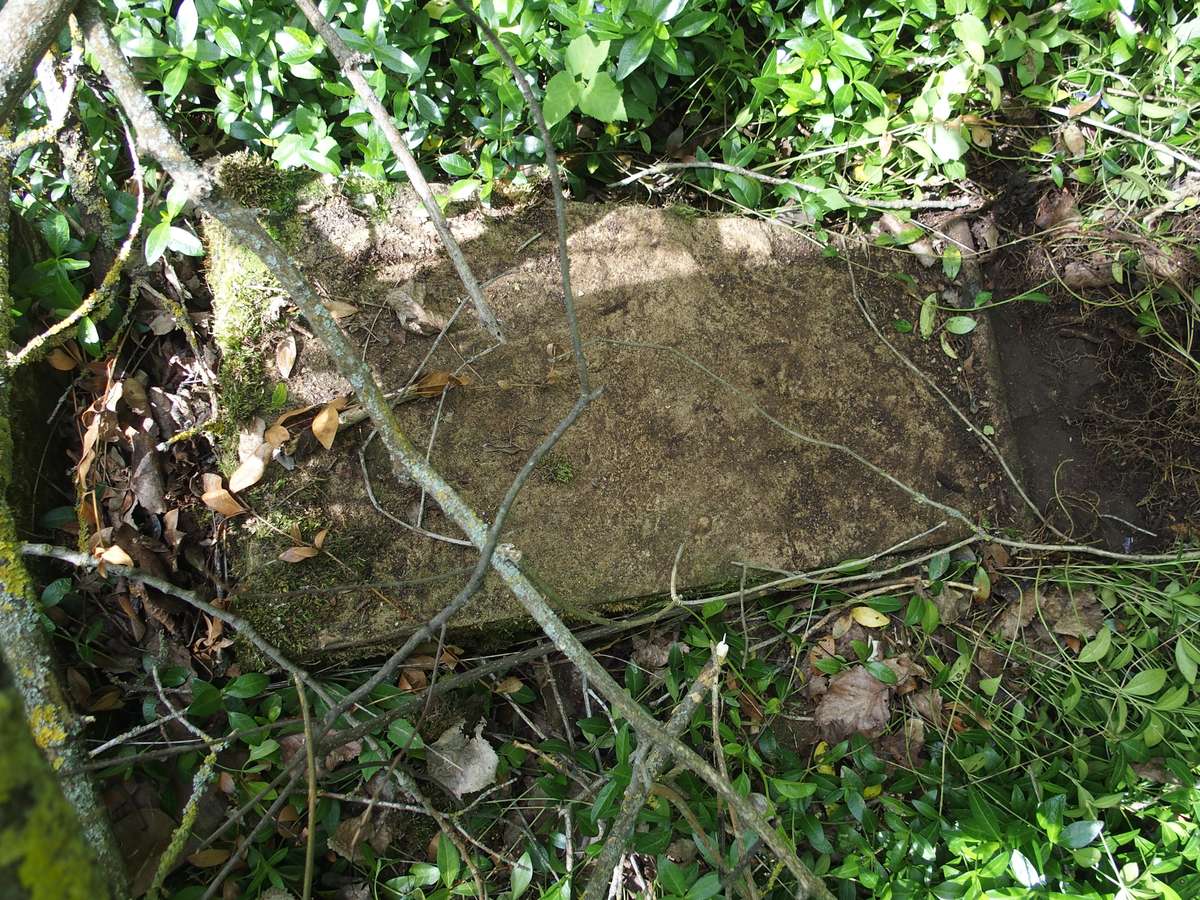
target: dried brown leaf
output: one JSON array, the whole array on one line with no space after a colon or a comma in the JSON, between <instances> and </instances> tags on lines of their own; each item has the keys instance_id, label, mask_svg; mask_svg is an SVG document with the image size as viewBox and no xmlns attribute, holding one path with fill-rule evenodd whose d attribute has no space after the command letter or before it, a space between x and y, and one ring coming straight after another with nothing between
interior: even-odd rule
<instances>
[{"instance_id":1,"label":"dried brown leaf","mask_svg":"<svg viewBox=\"0 0 1200 900\"><path fill-rule=\"evenodd\" d=\"M332 401L323 407L312 422L311 430L323 447L328 451L332 448L339 425L339 409L345 404L343 400L339 406L337 401Z\"/></svg>"},{"instance_id":2,"label":"dried brown leaf","mask_svg":"<svg viewBox=\"0 0 1200 900\"><path fill-rule=\"evenodd\" d=\"M521 690L524 686L523 682L516 676L507 676L496 683L493 689L496 693L504 695L513 694Z\"/></svg>"},{"instance_id":3,"label":"dried brown leaf","mask_svg":"<svg viewBox=\"0 0 1200 900\"><path fill-rule=\"evenodd\" d=\"M203 503L210 509L227 517L233 517L245 513L246 509L241 506L229 491L221 486L219 477L217 477L217 488L205 491L201 498Z\"/></svg>"},{"instance_id":4,"label":"dried brown leaf","mask_svg":"<svg viewBox=\"0 0 1200 900\"><path fill-rule=\"evenodd\" d=\"M461 378L448 371L437 370L426 373L413 385L413 391L416 396L427 398L438 398L444 390L448 390L455 387L464 386L469 383L467 379Z\"/></svg>"},{"instance_id":5,"label":"dried brown leaf","mask_svg":"<svg viewBox=\"0 0 1200 900\"><path fill-rule=\"evenodd\" d=\"M222 848L208 848L197 852L187 857L188 863L198 868L211 868L222 864L230 857L230 850Z\"/></svg>"},{"instance_id":6,"label":"dried brown leaf","mask_svg":"<svg viewBox=\"0 0 1200 900\"><path fill-rule=\"evenodd\" d=\"M1086 147L1086 141L1083 133L1077 126L1072 123L1065 126L1060 133L1060 139L1064 147L1072 156L1077 158L1082 156Z\"/></svg>"},{"instance_id":7,"label":"dried brown leaf","mask_svg":"<svg viewBox=\"0 0 1200 900\"><path fill-rule=\"evenodd\" d=\"M316 547L302 546L293 546L282 553L277 559L292 564L298 563L318 555L320 551Z\"/></svg>"},{"instance_id":8,"label":"dried brown leaf","mask_svg":"<svg viewBox=\"0 0 1200 900\"><path fill-rule=\"evenodd\" d=\"M861 666L856 666L839 673L831 679L828 689L815 710L814 721L829 741L841 740L855 733L874 738L882 733L889 720L889 688Z\"/></svg>"},{"instance_id":9,"label":"dried brown leaf","mask_svg":"<svg viewBox=\"0 0 1200 900\"><path fill-rule=\"evenodd\" d=\"M1100 100L1102 95L1100 91L1096 94L1084 100L1071 105L1068 109L1068 116L1074 118L1084 114L1091 110Z\"/></svg>"},{"instance_id":10,"label":"dried brown leaf","mask_svg":"<svg viewBox=\"0 0 1200 900\"><path fill-rule=\"evenodd\" d=\"M285 380L289 378L297 357L297 344L294 335L289 334L276 346L275 356L276 365L281 378Z\"/></svg>"},{"instance_id":11,"label":"dried brown leaf","mask_svg":"<svg viewBox=\"0 0 1200 900\"><path fill-rule=\"evenodd\" d=\"M477 726L474 737L467 737L463 730L463 722L460 720L439 736L438 740L427 748L427 767L429 776L458 798L468 794L477 792L495 783L498 763L498 757L491 745L482 735L482 722Z\"/></svg>"},{"instance_id":12,"label":"dried brown leaf","mask_svg":"<svg viewBox=\"0 0 1200 900\"><path fill-rule=\"evenodd\" d=\"M313 541L313 545L318 549L322 548L329 532L329 528L319 530Z\"/></svg>"},{"instance_id":13,"label":"dried brown leaf","mask_svg":"<svg viewBox=\"0 0 1200 900\"><path fill-rule=\"evenodd\" d=\"M274 451L270 444L264 443L258 447L254 453L243 461L229 478L229 490L235 494L247 489L258 483L264 475L267 463Z\"/></svg>"},{"instance_id":14,"label":"dried brown leaf","mask_svg":"<svg viewBox=\"0 0 1200 900\"><path fill-rule=\"evenodd\" d=\"M124 549L118 545L115 544L101 550L98 557L105 562L115 565L130 567L134 567L134 561Z\"/></svg>"},{"instance_id":15,"label":"dried brown leaf","mask_svg":"<svg viewBox=\"0 0 1200 900\"><path fill-rule=\"evenodd\" d=\"M334 300L328 300L324 302L326 307L335 319L345 318L353 315L358 312L358 308L351 304L342 301Z\"/></svg>"},{"instance_id":16,"label":"dried brown leaf","mask_svg":"<svg viewBox=\"0 0 1200 900\"><path fill-rule=\"evenodd\" d=\"M284 425L274 424L264 432L264 441L277 449L289 440L291 436L289 431Z\"/></svg>"},{"instance_id":17,"label":"dried brown leaf","mask_svg":"<svg viewBox=\"0 0 1200 900\"><path fill-rule=\"evenodd\" d=\"M47 362L56 370L65 372L71 371L76 367L77 363L75 359L61 348L54 348L46 357Z\"/></svg>"}]
</instances>

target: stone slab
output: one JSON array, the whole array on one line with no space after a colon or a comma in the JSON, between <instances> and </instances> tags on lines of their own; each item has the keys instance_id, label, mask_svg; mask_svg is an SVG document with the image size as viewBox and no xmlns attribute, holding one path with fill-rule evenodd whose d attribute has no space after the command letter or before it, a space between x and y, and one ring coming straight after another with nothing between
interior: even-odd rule
<instances>
[{"instance_id":1,"label":"stone slab","mask_svg":"<svg viewBox=\"0 0 1200 900\"><path fill-rule=\"evenodd\" d=\"M531 479L512 515L504 539L522 551L521 565L569 617L587 618L589 608L666 593L677 548L683 544L677 579L681 589L736 583L741 562L790 572L881 551L946 519L842 453L798 440L767 417L824 441L846 445L927 496L989 523L1013 518L995 465L941 402L872 335L856 305L844 261L826 258L801 234L757 220L699 215L690 210L571 204L570 249L580 325L593 379L605 391ZM357 453L369 431L365 425L343 432L328 454L310 439L296 448L297 469L288 474L275 464L249 500L305 534L330 528L326 555L292 566L275 559L288 540L253 524L232 534L240 611L294 654L381 640L427 618L455 593L474 557L469 550L416 535L377 513L368 496ZM564 322L549 203L518 211L484 216L479 211L454 219L454 226L500 317L509 341L464 368L470 383L447 394L439 417L436 400L399 406L402 427L419 448L432 441L432 464L489 518L525 458L570 407L578 391ZM409 278L424 286L428 311L449 316L459 300L456 284L419 214L402 204L381 221L336 198L309 208L299 254L329 295L361 307L345 324L367 351L387 390L403 385L432 342L403 332L384 298ZM987 365L994 355L987 323L956 343L968 364L973 410L1004 437L1008 422ZM527 623L498 580L492 577L458 623L498 642ZM318 347L302 338L299 360L288 386L292 403L325 401L347 388ZM376 440L364 455L376 498L387 511L411 521L420 505L420 492L395 480ZM489 346L466 310L427 368L452 371ZM858 290L888 324L904 293L897 281L882 276L859 279ZM427 501L422 527L458 537L452 525ZM935 536L946 542L964 531L952 521Z\"/></svg>"}]
</instances>

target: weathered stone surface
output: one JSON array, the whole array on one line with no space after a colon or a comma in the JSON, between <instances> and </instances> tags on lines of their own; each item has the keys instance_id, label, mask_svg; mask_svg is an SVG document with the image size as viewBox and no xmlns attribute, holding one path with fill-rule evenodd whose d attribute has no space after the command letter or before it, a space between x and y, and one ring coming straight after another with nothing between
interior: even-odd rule
<instances>
[{"instance_id":1,"label":"weathered stone surface","mask_svg":"<svg viewBox=\"0 0 1200 900\"><path fill-rule=\"evenodd\" d=\"M575 204L570 209L572 276L592 379L605 390L526 487L504 538L522 551L522 565L566 613L666 591L677 546L684 544L678 579L684 588L728 583L738 577L737 561L789 571L879 551L946 519L840 452L798 441L764 415L817 439L846 445L922 493L982 520L1011 519L993 464L945 407L873 336L855 305L844 261L825 259L800 237L781 227L748 219L702 217L687 211ZM369 432L365 425L343 432L327 454L310 437L297 448L294 473L274 464L249 501L284 531L297 523L306 539L327 526L329 555L292 565L275 560L288 538L253 523L235 534L235 561L244 580L237 607L294 653L370 639L423 620L453 595L474 552L417 535L382 517L368 499L357 451ZM471 383L447 394L439 417L436 399L399 406L401 422L415 445L425 447L437 422L431 462L488 517L527 455L570 407L578 391L561 306L552 215L540 208L485 218L476 212L453 223L498 313L509 341L466 366ZM449 316L459 301L452 272L436 257L424 225L352 221L330 230L329 205L309 218L322 224L299 246L310 270L332 297L360 307L345 323L362 342L388 390L403 386L433 340L403 333L383 297L410 278L425 287L428 312ZM318 347L302 338L298 362L289 382L290 404L323 402L348 389ZM991 340L985 324L961 342L977 421L1007 432L1002 409L985 374ZM397 483L376 441L364 455L377 500L388 511L411 522L421 501L418 490ZM519 608L492 578L460 622L493 637L520 624ZM467 308L426 369L454 370L488 346ZM859 278L859 289L888 324L894 308L910 307L899 282ZM337 231L373 233L372 243L346 254L336 238ZM433 504L425 502L422 525L458 537ZM953 521L937 534L942 541L964 530ZM432 583L396 587L392 582L433 578Z\"/></svg>"}]
</instances>

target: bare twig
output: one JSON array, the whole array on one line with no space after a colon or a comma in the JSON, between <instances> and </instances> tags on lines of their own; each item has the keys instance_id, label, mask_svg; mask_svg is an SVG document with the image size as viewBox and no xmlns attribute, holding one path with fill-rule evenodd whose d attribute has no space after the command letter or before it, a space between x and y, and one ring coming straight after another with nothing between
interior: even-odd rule
<instances>
[{"instance_id":1,"label":"bare twig","mask_svg":"<svg viewBox=\"0 0 1200 900\"><path fill-rule=\"evenodd\" d=\"M502 340L500 328L480 286L450 230L447 222L420 168L391 117L368 83L362 72L361 64L365 56L353 53L329 22L311 0L294 0L338 61L342 71L382 132L392 150L400 160L405 172L430 216L442 243L471 300L484 327L495 339Z\"/></svg>"},{"instance_id":2,"label":"bare twig","mask_svg":"<svg viewBox=\"0 0 1200 900\"><path fill-rule=\"evenodd\" d=\"M527 76L517 65L497 35L466 0L453 0L459 9L470 18L508 69L530 109L543 144L556 216L558 250L564 309L571 337L572 349L576 365L581 397L590 393L587 365L581 342L571 286L565 201L559 172L555 147L541 108L527 80Z\"/></svg>"},{"instance_id":3,"label":"bare twig","mask_svg":"<svg viewBox=\"0 0 1200 900\"><path fill-rule=\"evenodd\" d=\"M302 900L310 900L312 895L317 827L316 817L317 797L317 777L312 719L305 688L298 676L292 675L304 724L308 811L307 818L307 835Z\"/></svg>"},{"instance_id":4,"label":"bare twig","mask_svg":"<svg viewBox=\"0 0 1200 900\"><path fill-rule=\"evenodd\" d=\"M825 190L796 180L772 176L742 167L718 162L697 160L682 162L665 162L640 171L618 181L610 183L608 187L613 188L625 186L646 177L671 171L694 169L711 169L759 181L771 185L788 185L812 194L818 194ZM852 205L869 209L898 210L955 210L977 205L981 202L978 198L968 196L952 200L876 200L843 193L842 197Z\"/></svg>"},{"instance_id":5,"label":"bare twig","mask_svg":"<svg viewBox=\"0 0 1200 900\"><path fill-rule=\"evenodd\" d=\"M1087 115L1079 116L1072 116L1069 110L1061 107L1047 107L1046 111L1062 118L1072 119L1096 128L1142 144L1157 152L1170 157L1174 159L1195 171L1200 171L1200 162L1177 148L1161 142L1135 133Z\"/></svg>"},{"instance_id":6,"label":"bare twig","mask_svg":"<svg viewBox=\"0 0 1200 900\"><path fill-rule=\"evenodd\" d=\"M657 745L639 744L631 760L631 782L623 797L619 811L610 828L583 895L584 900L599 900L604 897L615 870L619 864L626 844L636 825L638 814L644 805L654 783L666 769L672 758L669 748ZM674 711L666 726L667 732L677 738L686 730L695 712L712 686L716 685L719 670L728 652L728 646L721 641L713 649L712 655Z\"/></svg>"}]
</instances>

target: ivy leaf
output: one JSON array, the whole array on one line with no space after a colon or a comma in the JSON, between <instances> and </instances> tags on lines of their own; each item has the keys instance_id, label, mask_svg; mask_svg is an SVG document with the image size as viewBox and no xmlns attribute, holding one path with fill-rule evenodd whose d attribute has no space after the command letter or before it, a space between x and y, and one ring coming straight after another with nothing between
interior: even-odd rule
<instances>
[{"instance_id":1,"label":"ivy leaf","mask_svg":"<svg viewBox=\"0 0 1200 900\"><path fill-rule=\"evenodd\" d=\"M567 71L579 76L585 81L589 82L593 80L602 65L607 58L610 41L604 41L597 43L588 35L580 35L571 42L566 51L565 59Z\"/></svg>"},{"instance_id":2,"label":"ivy leaf","mask_svg":"<svg viewBox=\"0 0 1200 900\"><path fill-rule=\"evenodd\" d=\"M953 280L958 274L961 269L962 261L962 256L961 251L957 245L948 245L943 253L942 262L943 272L947 279Z\"/></svg>"},{"instance_id":3,"label":"ivy leaf","mask_svg":"<svg viewBox=\"0 0 1200 900\"><path fill-rule=\"evenodd\" d=\"M599 73L584 89L579 102L579 108L583 113L604 122L627 121L621 90L607 73Z\"/></svg>"},{"instance_id":4,"label":"ivy leaf","mask_svg":"<svg viewBox=\"0 0 1200 900\"><path fill-rule=\"evenodd\" d=\"M551 127L566 118L579 102L582 92L581 88L571 73L566 71L561 71L554 75L549 82L542 105L543 113L547 126Z\"/></svg>"}]
</instances>

